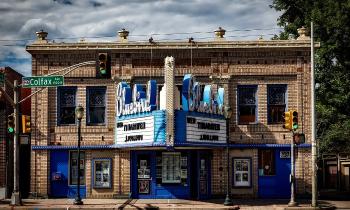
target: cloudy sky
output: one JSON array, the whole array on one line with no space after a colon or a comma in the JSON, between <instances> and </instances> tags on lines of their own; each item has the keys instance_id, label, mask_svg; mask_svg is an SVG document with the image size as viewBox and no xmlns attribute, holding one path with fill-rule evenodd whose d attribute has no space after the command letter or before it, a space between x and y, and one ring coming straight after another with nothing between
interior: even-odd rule
<instances>
[{"instance_id":1,"label":"cloudy sky","mask_svg":"<svg viewBox=\"0 0 350 210\"><path fill-rule=\"evenodd\" d=\"M123 28L130 31L130 40L137 41L147 40L151 36L156 40L168 41L177 40L186 40L191 37L198 41L209 40L213 38L213 31L220 26L227 30L226 37L230 40L255 40L261 35L267 40L280 31L276 23L279 13L269 7L272 0L143 0L0 0L0 66L10 66L26 76L31 76L30 54L25 51L25 45L33 42L36 38L35 32L43 29L49 33L48 39L58 42L75 42L82 38L88 41L115 41L117 32Z\"/></svg>"}]
</instances>

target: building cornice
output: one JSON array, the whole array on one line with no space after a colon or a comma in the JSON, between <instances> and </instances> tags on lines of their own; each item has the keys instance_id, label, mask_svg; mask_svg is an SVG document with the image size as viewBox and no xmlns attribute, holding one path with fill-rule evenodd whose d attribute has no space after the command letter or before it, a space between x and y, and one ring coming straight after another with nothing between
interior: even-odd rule
<instances>
[{"instance_id":1,"label":"building cornice","mask_svg":"<svg viewBox=\"0 0 350 210\"><path fill-rule=\"evenodd\" d=\"M154 49L198 49L230 49L235 48L239 49L270 48L310 48L311 44L309 40L271 40L267 41L263 40L256 41L221 41L201 42L197 42L193 44L186 42L158 42L155 44L151 44L147 42L129 42L125 43L117 42L92 42L70 43L34 43L25 47L28 52L36 51L69 50L127 50ZM315 43L315 47L319 47L320 43Z\"/></svg>"}]
</instances>

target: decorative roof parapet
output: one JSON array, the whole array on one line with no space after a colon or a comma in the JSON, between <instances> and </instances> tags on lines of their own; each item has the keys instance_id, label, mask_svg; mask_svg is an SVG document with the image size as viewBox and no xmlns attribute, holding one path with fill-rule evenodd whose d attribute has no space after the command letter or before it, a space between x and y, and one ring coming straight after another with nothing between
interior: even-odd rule
<instances>
[{"instance_id":1,"label":"decorative roof parapet","mask_svg":"<svg viewBox=\"0 0 350 210\"><path fill-rule=\"evenodd\" d=\"M128 39L129 31L128 31L123 28L121 31L118 31L119 42L126 43L128 42Z\"/></svg>"},{"instance_id":2,"label":"decorative roof parapet","mask_svg":"<svg viewBox=\"0 0 350 210\"><path fill-rule=\"evenodd\" d=\"M215 35L215 39L218 41L222 41L226 39L224 37L226 30L221 27L218 28L218 29L214 31Z\"/></svg>"},{"instance_id":3,"label":"decorative roof parapet","mask_svg":"<svg viewBox=\"0 0 350 210\"><path fill-rule=\"evenodd\" d=\"M310 37L306 35L306 28L304 26L301 28L297 29L299 36L297 39L298 40L310 40Z\"/></svg>"},{"instance_id":4,"label":"decorative roof parapet","mask_svg":"<svg viewBox=\"0 0 350 210\"><path fill-rule=\"evenodd\" d=\"M46 38L48 34L48 33L42 30L38 32L36 32L37 40L34 42L37 43L43 44L48 43L48 40Z\"/></svg>"}]
</instances>

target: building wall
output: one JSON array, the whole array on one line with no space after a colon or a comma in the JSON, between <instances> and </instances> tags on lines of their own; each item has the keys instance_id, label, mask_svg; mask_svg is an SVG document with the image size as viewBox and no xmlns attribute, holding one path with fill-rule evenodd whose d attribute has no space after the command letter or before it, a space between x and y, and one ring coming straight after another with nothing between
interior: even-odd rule
<instances>
[{"instance_id":1,"label":"building wall","mask_svg":"<svg viewBox=\"0 0 350 210\"><path fill-rule=\"evenodd\" d=\"M126 175L130 173L129 169L130 159L130 155L128 151L124 151L110 150L106 151L102 150L91 150L86 152L86 169L87 197L96 198L110 198L123 197L127 197L130 189L130 176ZM93 182L92 178L93 174L92 167L92 160L97 158L110 158L112 161L112 183L111 188L105 189L99 189L93 188L92 184Z\"/></svg>"},{"instance_id":2,"label":"building wall","mask_svg":"<svg viewBox=\"0 0 350 210\"><path fill-rule=\"evenodd\" d=\"M295 41L266 41L246 43L224 43L217 48L218 43L208 44L199 44L190 51L186 42L175 45L160 44L151 50L149 45L136 46L132 44L121 47L113 45L97 43L67 44L33 44L26 48L32 55L32 75L45 75L78 63L97 59L98 52L108 52L111 56L112 76L132 83L141 81L145 82L151 78L159 79L158 84L163 82L163 74L164 58L170 55L175 56L176 84L181 84L182 76L186 73L192 73L202 82L215 84L223 86L226 92L225 98L233 109L233 116L230 121L230 139L231 143L248 144L290 144L292 135L283 129L281 125L268 125L267 120L267 84L288 84L288 109L298 110L300 118L299 122L300 128L306 135L306 141L310 144L310 84L310 63L309 42ZM82 145L90 145L113 144L114 133L115 99L115 82L110 79L95 79L95 65L87 65L69 73L65 78L65 86L78 86L77 101L85 107L86 95L86 86L107 86L107 124L103 126L86 126L86 115L82 121ZM55 88L49 88L34 96L32 102L32 145L76 145L77 126L57 126L57 92ZM130 155L128 151L106 151L102 153L113 158L113 189L107 192L100 192L88 187L87 194L93 197L128 194L130 190ZM237 85L258 85L258 123L247 125L237 125ZM213 194L224 194L226 183L226 157L222 150L218 149L213 152L212 172L213 177L212 188ZM47 183L36 179L47 176L47 164L42 167L42 160L47 161L47 152L37 150L32 152L32 192L47 193ZM231 151L231 156L237 156L248 154L252 157L254 171L257 167L257 149L250 149L246 151L236 150ZM257 190L257 175L253 174L253 188L241 190L231 189L234 194L244 193L255 197ZM297 168L302 163L310 162L311 157L306 156L308 150L304 149L299 152L304 161L297 159ZM297 192L304 192L309 181L301 181L297 186ZM311 175L304 171L298 177L304 176L303 180L309 180ZM96 152L92 151L86 155L91 159ZM193 68L190 67L192 50Z\"/></svg>"},{"instance_id":3,"label":"building wall","mask_svg":"<svg viewBox=\"0 0 350 210\"><path fill-rule=\"evenodd\" d=\"M296 193L298 194L305 195L309 194L309 196L312 192L312 171L311 152L311 148L298 148L296 151L295 161L295 165L296 187Z\"/></svg>"}]
</instances>

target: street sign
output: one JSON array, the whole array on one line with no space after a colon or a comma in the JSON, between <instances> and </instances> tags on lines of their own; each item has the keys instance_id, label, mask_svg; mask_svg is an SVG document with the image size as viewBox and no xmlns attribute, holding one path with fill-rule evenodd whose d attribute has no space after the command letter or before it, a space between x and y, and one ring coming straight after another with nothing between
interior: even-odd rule
<instances>
[{"instance_id":1,"label":"street sign","mask_svg":"<svg viewBox=\"0 0 350 210\"><path fill-rule=\"evenodd\" d=\"M0 72L0 85L3 85L5 80L5 76L4 73Z\"/></svg>"},{"instance_id":2,"label":"street sign","mask_svg":"<svg viewBox=\"0 0 350 210\"><path fill-rule=\"evenodd\" d=\"M26 88L39 87L53 87L60 86L64 85L64 77L60 75L58 76L41 76L27 77L23 77L22 80L22 87Z\"/></svg>"}]
</instances>

